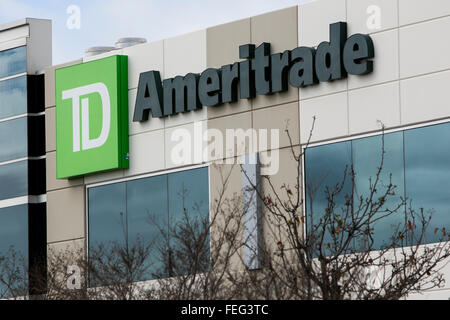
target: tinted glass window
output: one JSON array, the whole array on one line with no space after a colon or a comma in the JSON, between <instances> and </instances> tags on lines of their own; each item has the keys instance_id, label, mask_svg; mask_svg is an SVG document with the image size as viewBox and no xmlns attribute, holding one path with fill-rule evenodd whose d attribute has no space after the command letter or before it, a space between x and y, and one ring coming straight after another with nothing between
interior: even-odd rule
<instances>
[{"instance_id":1,"label":"tinted glass window","mask_svg":"<svg viewBox=\"0 0 450 320\"><path fill-rule=\"evenodd\" d=\"M28 252L28 216L27 205L9 207L0 209L0 256L6 255L10 247L25 258L27 258Z\"/></svg>"},{"instance_id":2,"label":"tinted glass window","mask_svg":"<svg viewBox=\"0 0 450 320\"><path fill-rule=\"evenodd\" d=\"M434 233L435 228L440 228L445 227L448 233L450 229L450 123L405 131L405 165L406 187L406 194L412 205L413 209L419 212L422 207L427 215L431 213L431 223L429 229L427 227L426 242L437 242L442 234L441 232Z\"/></svg>"},{"instance_id":3,"label":"tinted glass window","mask_svg":"<svg viewBox=\"0 0 450 320\"><path fill-rule=\"evenodd\" d=\"M20 47L0 52L0 78L2 78L21 73L26 72L27 65L26 62L26 46Z\"/></svg>"},{"instance_id":4,"label":"tinted glass window","mask_svg":"<svg viewBox=\"0 0 450 320\"><path fill-rule=\"evenodd\" d=\"M183 215L183 204L188 214L193 219L196 215L209 216L208 168L203 168L176 173L156 176L91 188L89 190L89 246L91 247L116 241L124 245L126 238L131 246L138 238L153 247L152 252L146 264L149 268L143 280L153 279L155 273L164 273L161 252L167 256L168 251L167 244L163 235L168 234L169 229L179 221ZM186 193L184 199L180 193L183 188Z\"/></svg>"},{"instance_id":5,"label":"tinted glass window","mask_svg":"<svg viewBox=\"0 0 450 320\"><path fill-rule=\"evenodd\" d=\"M15 262L19 272L23 275L26 270L28 263L28 205L21 205L5 208L0 208L0 263L3 257L9 261L12 260L10 248L16 254L16 258ZM4 297L9 295L11 292L0 281L0 296Z\"/></svg>"},{"instance_id":6,"label":"tinted glass window","mask_svg":"<svg viewBox=\"0 0 450 320\"><path fill-rule=\"evenodd\" d=\"M127 208L128 220L130 231L130 236L134 242L138 236L146 243L151 245L153 249L147 263L150 267L145 278L152 279L152 273L162 270L163 266L160 256L159 249L165 247L165 241L161 235L160 228L167 230L168 226L168 211L167 188L167 175L162 175L149 178L136 180L127 182Z\"/></svg>"},{"instance_id":7,"label":"tinted glass window","mask_svg":"<svg viewBox=\"0 0 450 320\"><path fill-rule=\"evenodd\" d=\"M403 226L407 223L405 213L411 204L413 210L417 213L424 211L426 217L431 217L431 223L427 228L425 238L421 243L430 243L437 242L445 234L441 231L445 228L447 235L450 228L450 122L416 129L412 129L384 135L384 146L385 154L377 190L374 196L381 196L385 191L391 175L391 181L395 187L395 194L390 196L380 211L381 215L387 213L386 209L396 209L401 201L400 197L408 199L408 208L401 207L393 214L374 223L373 237L374 241L374 249L382 247L390 242L390 238L398 226ZM305 149L305 178L307 223L310 228L323 213L328 202L324 193L326 187L334 184L338 181L342 181L344 164L351 162L355 175L353 200L356 206L361 196L366 199L369 194L369 186L370 180L374 181L378 168L381 164L382 135L373 137L358 139L349 142L326 145ZM342 198L336 197L336 209L342 207ZM345 186L342 193L350 194L351 186ZM418 229L416 234L420 234L420 226L416 225ZM356 240L354 246L358 245Z\"/></svg>"},{"instance_id":8,"label":"tinted glass window","mask_svg":"<svg viewBox=\"0 0 450 320\"><path fill-rule=\"evenodd\" d=\"M26 117L16 119L2 122L0 122L0 162L26 157L27 155L27 117Z\"/></svg>"},{"instance_id":9,"label":"tinted glass window","mask_svg":"<svg viewBox=\"0 0 450 320\"><path fill-rule=\"evenodd\" d=\"M384 158L382 164L383 136L378 136L321 146L307 149L305 157L306 181L306 204L308 223L309 227L316 225L331 202L327 197L333 190L337 190L339 184L343 184L343 188L333 199L334 203L333 214L345 217L346 199L353 197L353 212L360 214L366 211L364 205L370 194L370 185L374 183L376 179L378 168L382 166L376 190L373 195L381 197L386 191L391 180L395 187L395 196L390 196L383 207L379 209L375 218L388 213L387 209L391 210L398 207L401 203L400 197L404 197L403 136L403 132L384 135ZM387 216L373 224L373 243L372 248L377 249L389 243L397 225L405 223L404 207L400 207L394 214ZM353 239L352 248L358 250L365 248L367 244L367 238ZM327 232L323 243L331 242L331 236ZM351 170L354 170L354 182L351 181ZM360 204L362 209L358 209Z\"/></svg>"},{"instance_id":10,"label":"tinted glass window","mask_svg":"<svg viewBox=\"0 0 450 320\"><path fill-rule=\"evenodd\" d=\"M0 119L5 118L11 117L17 115L23 114L27 112L27 77L25 76L18 77L0 82Z\"/></svg>"},{"instance_id":11,"label":"tinted glass window","mask_svg":"<svg viewBox=\"0 0 450 320\"><path fill-rule=\"evenodd\" d=\"M200 215L202 217L209 213L209 193L207 181L208 181L208 172L207 168L202 168L200 169L190 170L171 174L168 176L169 180L169 213L172 223L176 223L182 219L185 211L191 217Z\"/></svg>"},{"instance_id":12,"label":"tinted glass window","mask_svg":"<svg viewBox=\"0 0 450 320\"><path fill-rule=\"evenodd\" d=\"M113 184L89 189L89 241L91 246L95 246L112 241L117 241L122 244L125 243L124 216L126 213L126 187L125 183L117 183Z\"/></svg>"},{"instance_id":13,"label":"tinted glass window","mask_svg":"<svg viewBox=\"0 0 450 320\"><path fill-rule=\"evenodd\" d=\"M170 174L168 177L169 185L169 214L171 226L182 227L178 231L179 236L183 234L183 228L189 223L190 226L200 226L205 222L205 218L209 220L209 203L208 168L203 168L199 169L191 170ZM198 268L205 272L209 266L209 237L201 232L205 229L200 228L196 230L196 239L205 241L200 245L206 250L197 250L196 255L200 252L204 255L200 261ZM179 252L185 253L192 251L191 248L187 248L183 238L170 239L170 246ZM179 268L176 272L183 274L188 274L190 266L180 259L177 264ZM192 261L200 257L196 257L188 258ZM181 258L186 260L186 257Z\"/></svg>"},{"instance_id":14,"label":"tinted glass window","mask_svg":"<svg viewBox=\"0 0 450 320\"><path fill-rule=\"evenodd\" d=\"M27 195L28 191L27 185L28 181L27 175L28 175L28 161L22 161L0 166L0 200L17 197L23 196Z\"/></svg>"},{"instance_id":15,"label":"tinted glass window","mask_svg":"<svg viewBox=\"0 0 450 320\"><path fill-rule=\"evenodd\" d=\"M383 136L376 136L352 141L353 166L355 171L355 183L354 202L357 207L370 197L370 185L375 183L377 176L378 169L381 165L381 170L377 184L376 191L373 193L374 199L384 196L390 183L392 183L395 187L394 191L396 195L387 197L385 204L378 212L374 218L385 217L373 224L373 248L379 248L389 244L391 237L395 232L396 227L400 225L404 225L405 220L404 207L399 208L395 213L385 216L391 210L398 207L401 203L400 197L404 197L403 138L403 132L384 135L384 158L382 158L383 142Z\"/></svg>"},{"instance_id":16,"label":"tinted glass window","mask_svg":"<svg viewBox=\"0 0 450 320\"><path fill-rule=\"evenodd\" d=\"M307 219L311 224L322 215L327 207L328 203L327 198L327 192L330 193L335 189L337 185L344 183L342 192L339 193L336 199L336 203L337 207L341 206L345 204L345 195L351 194L351 183L349 177L351 166L351 142L342 142L318 147L308 148L305 157L306 183L305 187L307 200L306 201Z\"/></svg>"}]
</instances>

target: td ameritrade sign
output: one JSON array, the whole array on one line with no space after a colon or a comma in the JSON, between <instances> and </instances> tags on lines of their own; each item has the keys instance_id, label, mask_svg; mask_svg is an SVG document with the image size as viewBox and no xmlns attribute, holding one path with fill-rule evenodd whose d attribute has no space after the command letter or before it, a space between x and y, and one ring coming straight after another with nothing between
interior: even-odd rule
<instances>
[{"instance_id":1,"label":"td ameritrade sign","mask_svg":"<svg viewBox=\"0 0 450 320\"><path fill-rule=\"evenodd\" d=\"M128 82L127 57L118 55L55 70L56 118L56 135L57 179L68 178L96 172L129 167L128 152Z\"/></svg>"},{"instance_id":2,"label":"td ameritrade sign","mask_svg":"<svg viewBox=\"0 0 450 320\"><path fill-rule=\"evenodd\" d=\"M153 117L163 117L199 109L204 106L212 107L227 103L235 102L239 99L251 99L258 95L268 95L288 91L288 83L293 87L298 88L315 85L321 82L333 81L345 78L349 75L364 75L372 72L375 54L373 42L369 35L357 34L347 37L347 24L343 22L338 22L330 25L330 40L321 42L316 49L312 47L300 47L280 53L271 54L271 48L270 43L262 43L257 47L252 44L240 45L239 50L239 57L246 60L223 66L218 69L210 68L199 74L192 73L161 81L160 71L152 70L140 74L133 121L137 122L148 121L150 112Z\"/></svg>"}]
</instances>

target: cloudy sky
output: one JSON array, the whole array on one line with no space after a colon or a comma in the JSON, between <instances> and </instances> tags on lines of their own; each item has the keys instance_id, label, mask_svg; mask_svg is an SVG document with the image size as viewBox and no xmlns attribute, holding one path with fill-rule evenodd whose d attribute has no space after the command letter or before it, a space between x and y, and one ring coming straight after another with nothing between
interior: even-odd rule
<instances>
[{"instance_id":1,"label":"cloudy sky","mask_svg":"<svg viewBox=\"0 0 450 320\"><path fill-rule=\"evenodd\" d=\"M113 46L116 39L121 37L130 36L144 37L149 41L165 38L244 18L310 1L312 0L126 0L0 0L0 24L27 17L52 19L53 23L53 63L57 64L83 57L85 48L93 46ZM80 29L76 28L76 21L72 19L77 12L68 10L75 5L80 11Z\"/></svg>"}]
</instances>

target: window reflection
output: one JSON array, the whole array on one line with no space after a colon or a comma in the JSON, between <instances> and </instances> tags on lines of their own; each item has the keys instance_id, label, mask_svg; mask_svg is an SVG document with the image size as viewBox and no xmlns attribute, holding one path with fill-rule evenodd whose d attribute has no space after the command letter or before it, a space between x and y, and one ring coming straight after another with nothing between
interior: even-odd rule
<instances>
[{"instance_id":1,"label":"window reflection","mask_svg":"<svg viewBox=\"0 0 450 320\"><path fill-rule=\"evenodd\" d=\"M189 170L171 174L168 176L169 186L169 214L171 226L186 226L187 221L192 227L197 224L201 226L205 219L209 217L209 199L208 172L206 167L201 169ZM204 234L201 234L201 227L196 234L197 239L202 239L205 250L200 252L205 255L201 259L202 264L199 264L199 270L206 271L209 266L209 237L203 238ZM186 248L183 240L170 238L170 246L176 250L183 252L190 252L192 248ZM183 274L188 274L190 266L186 265L186 268L177 271ZM178 266L182 266L182 262L178 262ZM192 260L200 258L198 257L192 257Z\"/></svg>"},{"instance_id":2,"label":"window reflection","mask_svg":"<svg viewBox=\"0 0 450 320\"><path fill-rule=\"evenodd\" d=\"M151 245L153 249L146 263L150 268L147 273L146 278L151 279L154 272L161 270L163 266L158 249L165 247L165 242L161 235L160 228L167 229L168 219L167 182L167 175L163 175L150 178L131 181L127 182L127 211L130 234L131 241L135 241L138 236L146 243Z\"/></svg>"},{"instance_id":3,"label":"window reflection","mask_svg":"<svg viewBox=\"0 0 450 320\"><path fill-rule=\"evenodd\" d=\"M12 247L16 253L20 254L23 258L28 259L28 214L27 205L19 205L0 209L0 256L4 256L8 254L8 250Z\"/></svg>"},{"instance_id":4,"label":"window reflection","mask_svg":"<svg viewBox=\"0 0 450 320\"><path fill-rule=\"evenodd\" d=\"M389 196L385 204L379 211L375 218L388 214L387 209L391 210L398 207L401 203L400 197L404 196L403 148L403 132L398 132L384 135L384 157L382 160L383 140L383 136L376 136L352 141L353 164L355 172L355 192L354 197L355 205L359 205L362 197L363 201L370 196L370 184L375 182L378 169L383 159L382 169L377 184L377 191L373 193L375 199L377 199L385 194L390 182L395 186L395 196ZM374 223L373 227L374 239L373 248L380 248L389 245L390 239L399 225L404 225L405 218L403 205L396 213L389 215Z\"/></svg>"},{"instance_id":5,"label":"window reflection","mask_svg":"<svg viewBox=\"0 0 450 320\"><path fill-rule=\"evenodd\" d=\"M345 197L351 194L351 182L350 178L351 170L351 142L341 142L308 149L305 157L306 161L305 167L306 173L306 213L308 228L311 228L319 223L320 219L324 217L328 204L328 197L342 186L342 191L336 195L335 201L337 209L345 206ZM332 236L327 232L324 236L323 243L332 243ZM318 234L315 230L313 234ZM328 254L331 252L324 252L323 253ZM323 248L328 251L327 247Z\"/></svg>"},{"instance_id":6,"label":"window reflection","mask_svg":"<svg viewBox=\"0 0 450 320\"><path fill-rule=\"evenodd\" d=\"M316 221L323 215L328 204L327 197L327 188L330 193L335 189L336 185L340 184L344 181L344 187L342 191L338 196L336 200L337 208L345 204L345 195L351 193L351 183L350 179L351 165L351 146L350 142L342 142L318 147L308 148L305 156L306 186L307 220L312 224Z\"/></svg>"},{"instance_id":7,"label":"window reflection","mask_svg":"<svg viewBox=\"0 0 450 320\"><path fill-rule=\"evenodd\" d=\"M3 122L0 122L0 162L22 158L27 156L27 116L22 118L16 119Z\"/></svg>"},{"instance_id":8,"label":"window reflection","mask_svg":"<svg viewBox=\"0 0 450 320\"><path fill-rule=\"evenodd\" d=\"M28 205L20 205L6 208L0 208L0 263L4 257L8 261L14 261L16 270L21 274L25 274L28 267ZM0 296L10 296L10 291L6 285L2 282L0 282ZM15 259L11 258L13 253L15 255Z\"/></svg>"},{"instance_id":9,"label":"window reflection","mask_svg":"<svg viewBox=\"0 0 450 320\"><path fill-rule=\"evenodd\" d=\"M203 183L208 181L207 168L203 168L175 173L169 175L169 214L173 223L183 220L183 208L185 208L187 213L192 217L198 215L203 216L209 211L208 184Z\"/></svg>"},{"instance_id":10,"label":"window reflection","mask_svg":"<svg viewBox=\"0 0 450 320\"><path fill-rule=\"evenodd\" d=\"M146 264L149 268L141 280L149 280L161 272L165 273L162 258L167 258L166 250L168 251L166 239L163 235L170 234L169 229L173 228L183 217L183 206L191 219L209 217L209 201L208 168L201 168L175 173L167 174L91 188L88 192L89 222L89 244L90 248L103 244L107 244L116 241L122 245L126 244L125 238L131 247L139 237L145 244L153 246L152 252ZM169 239L171 246L177 246L176 241ZM183 188L185 192L184 197L182 192ZM161 255L160 248L163 252L163 257Z\"/></svg>"},{"instance_id":11,"label":"window reflection","mask_svg":"<svg viewBox=\"0 0 450 320\"><path fill-rule=\"evenodd\" d=\"M440 231L435 233L436 228L450 230L450 122L421 128L402 131L384 135L384 145L385 155L378 189L375 195L384 193L389 182L389 177L392 173L392 184L396 186L395 193L382 208L380 214L384 212L386 208L395 209L401 202L400 197L407 198L415 211L419 213L422 207L427 215L431 214L432 218L423 243L431 243L439 241L442 235ZM369 194L369 178L374 179L380 165L382 145L382 135L310 148L305 150L305 179L307 223L310 229L324 213L328 203L325 193L326 187L332 188L335 184L343 181L345 167L351 165L355 171L354 192L354 204L361 197L366 198ZM405 208L399 208L398 212L380 220L374 224L374 249L380 248L388 244L397 226L405 224ZM345 186L336 202L335 211L340 211L343 206L343 195L351 195L351 183ZM354 246L358 245L355 240Z\"/></svg>"},{"instance_id":12,"label":"window reflection","mask_svg":"<svg viewBox=\"0 0 450 320\"><path fill-rule=\"evenodd\" d=\"M427 229L426 242L436 242L442 234L439 232L434 234L435 228L440 228L445 227L448 232L450 229L450 123L405 131L405 164L406 186L406 194L412 205L415 211L419 211L421 207L428 211L433 208L430 227Z\"/></svg>"},{"instance_id":13,"label":"window reflection","mask_svg":"<svg viewBox=\"0 0 450 320\"><path fill-rule=\"evenodd\" d=\"M0 82L0 119L5 118L11 117L17 115L23 114L27 112L27 77L25 76L18 77Z\"/></svg>"},{"instance_id":14,"label":"window reflection","mask_svg":"<svg viewBox=\"0 0 450 320\"><path fill-rule=\"evenodd\" d=\"M28 161L22 161L0 166L0 200L17 197L23 196L27 195L28 191L27 185L28 185Z\"/></svg>"},{"instance_id":15,"label":"window reflection","mask_svg":"<svg viewBox=\"0 0 450 320\"><path fill-rule=\"evenodd\" d=\"M89 241L90 245L95 247L102 243L114 241L124 244L125 236L123 222L123 216L126 212L126 202L125 183L118 183L89 189Z\"/></svg>"},{"instance_id":16,"label":"window reflection","mask_svg":"<svg viewBox=\"0 0 450 320\"><path fill-rule=\"evenodd\" d=\"M25 72L27 67L26 60L26 46L20 47L0 52L0 78L6 77Z\"/></svg>"}]
</instances>

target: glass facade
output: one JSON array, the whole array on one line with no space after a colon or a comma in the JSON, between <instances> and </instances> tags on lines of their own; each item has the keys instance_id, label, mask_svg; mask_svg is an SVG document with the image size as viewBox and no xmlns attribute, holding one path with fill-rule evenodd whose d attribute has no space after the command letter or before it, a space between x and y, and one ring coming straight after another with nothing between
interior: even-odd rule
<instances>
[{"instance_id":1,"label":"glass facade","mask_svg":"<svg viewBox=\"0 0 450 320\"><path fill-rule=\"evenodd\" d=\"M149 268L143 280L153 279L156 274L161 274L163 267L163 260L158 248L167 247L163 234L169 234L169 246L177 246L176 241L170 238L170 230L182 220L184 211L192 219L198 218L203 219L209 216L209 201L208 168L201 168L121 182L103 186L88 188L89 248L94 250L99 244L106 245L116 242L124 246L127 240L130 245L139 238L146 244L150 244L153 249L147 264Z\"/></svg>"},{"instance_id":2,"label":"glass facade","mask_svg":"<svg viewBox=\"0 0 450 320\"><path fill-rule=\"evenodd\" d=\"M0 208L0 266L3 260L8 261L9 267L12 267L11 263L14 261L14 266L19 275L25 274L29 259L28 254L29 237L28 236L28 204L4 208ZM2 282L0 282L0 297L10 296L9 288ZM17 285L14 281L13 284Z\"/></svg>"},{"instance_id":3,"label":"glass facade","mask_svg":"<svg viewBox=\"0 0 450 320\"><path fill-rule=\"evenodd\" d=\"M3 51L0 51L0 78L3 78L18 74L23 73L27 71L27 63L26 46L16 48Z\"/></svg>"},{"instance_id":4,"label":"glass facade","mask_svg":"<svg viewBox=\"0 0 450 320\"><path fill-rule=\"evenodd\" d=\"M28 194L28 161L24 160L25 161L21 161L3 165L0 166L0 175L2 183L0 187L0 200L19 197L24 196Z\"/></svg>"},{"instance_id":5,"label":"glass facade","mask_svg":"<svg viewBox=\"0 0 450 320\"><path fill-rule=\"evenodd\" d=\"M0 256L7 256L10 248L12 248L23 257L28 258L28 205L19 205L0 209L0 218L2 223L0 223Z\"/></svg>"},{"instance_id":6,"label":"glass facade","mask_svg":"<svg viewBox=\"0 0 450 320\"><path fill-rule=\"evenodd\" d=\"M2 122L0 122L0 162L3 162L15 159L23 158L27 156L28 147L27 122L27 117L20 118Z\"/></svg>"},{"instance_id":7,"label":"glass facade","mask_svg":"<svg viewBox=\"0 0 450 320\"><path fill-rule=\"evenodd\" d=\"M450 139L450 123L443 124L405 131L404 135L405 145L405 171L406 193L407 198L411 200L414 209L417 210L421 208L433 210L431 223L427 233L427 242L437 242L440 234L434 234L434 229L445 227L447 231L450 230Z\"/></svg>"},{"instance_id":8,"label":"glass facade","mask_svg":"<svg viewBox=\"0 0 450 320\"><path fill-rule=\"evenodd\" d=\"M25 114L27 111L27 76L21 76L7 80L5 80L0 82L0 120L6 118L18 115Z\"/></svg>"},{"instance_id":9,"label":"glass facade","mask_svg":"<svg viewBox=\"0 0 450 320\"><path fill-rule=\"evenodd\" d=\"M46 261L46 208L45 203L29 203L29 199L23 196L40 195L45 193L45 159L30 159L30 157L39 157L45 155L44 115L40 114L44 110L43 75L23 75L27 70L27 50L26 46L0 51L0 208L0 257L9 254L9 249L13 250L18 260L25 262L21 267L26 268L41 265L42 261ZM30 281L30 292L35 292L33 286ZM5 289L0 286L0 290Z\"/></svg>"},{"instance_id":10,"label":"glass facade","mask_svg":"<svg viewBox=\"0 0 450 320\"><path fill-rule=\"evenodd\" d=\"M377 190L374 194L375 197L384 193L391 177L392 184L396 186L395 195L389 197L379 211L382 215L388 208L393 209L401 202L400 197L406 198L414 211L419 212L422 207L427 215L431 214L431 223L426 231L424 243L431 243L439 241L440 232L435 234L435 228L450 230L450 122L421 128L405 130L384 135L384 161ZM370 179L374 180L381 160L383 135L375 136L308 148L305 151L305 185L307 222L309 227L315 225L325 211L329 202L326 195L327 187L330 191L337 185L345 181L342 190L334 200L336 204L336 212L345 206L346 196L353 197L354 206L358 204L361 196L364 200L368 196ZM374 223L374 250L390 243L390 238L398 225L405 225L405 206L395 213ZM352 184L350 172L353 168L355 175ZM345 170L348 171L344 181Z\"/></svg>"}]
</instances>

